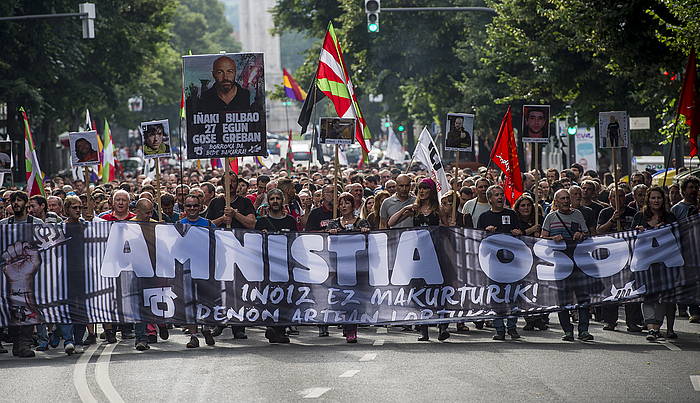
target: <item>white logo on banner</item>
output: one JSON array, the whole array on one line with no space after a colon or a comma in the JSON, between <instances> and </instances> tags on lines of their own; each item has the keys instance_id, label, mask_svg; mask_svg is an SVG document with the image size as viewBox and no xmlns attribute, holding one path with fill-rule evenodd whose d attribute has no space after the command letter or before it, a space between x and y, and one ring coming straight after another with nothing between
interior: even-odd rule
<instances>
[{"instance_id":1,"label":"white logo on banner","mask_svg":"<svg viewBox=\"0 0 700 403\"><path fill-rule=\"evenodd\" d=\"M151 311L154 315L165 318L172 318L175 314L175 307L174 300L178 296L173 292L171 287L163 287L161 288L151 288L143 290L144 300L144 306L151 308Z\"/></svg>"}]
</instances>

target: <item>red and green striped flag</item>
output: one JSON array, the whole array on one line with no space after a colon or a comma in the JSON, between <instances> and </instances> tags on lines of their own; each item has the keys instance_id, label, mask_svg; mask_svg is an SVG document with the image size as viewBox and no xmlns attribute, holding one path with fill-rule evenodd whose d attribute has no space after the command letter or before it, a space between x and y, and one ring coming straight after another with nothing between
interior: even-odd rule
<instances>
[{"instance_id":1,"label":"red and green striped flag","mask_svg":"<svg viewBox=\"0 0 700 403\"><path fill-rule=\"evenodd\" d=\"M31 196L40 194L45 197L45 191L43 185L43 175L39 166L38 159L36 153L35 146L30 128L28 118L24 108L20 107L23 122L25 137L25 171L27 186L27 193Z\"/></svg>"},{"instance_id":2,"label":"red and green striped flag","mask_svg":"<svg viewBox=\"0 0 700 403\"><path fill-rule=\"evenodd\" d=\"M316 76L307 96L298 121L304 134L310 121L314 104L327 97L331 100L339 117L346 118L357 118L355 137L364 151L370 152L364 140L372 138L366 122L361 112L350 76L343 58L343 54L332 24L329 22L328 28L320 55Z\"/></svg>"}]
</instances>

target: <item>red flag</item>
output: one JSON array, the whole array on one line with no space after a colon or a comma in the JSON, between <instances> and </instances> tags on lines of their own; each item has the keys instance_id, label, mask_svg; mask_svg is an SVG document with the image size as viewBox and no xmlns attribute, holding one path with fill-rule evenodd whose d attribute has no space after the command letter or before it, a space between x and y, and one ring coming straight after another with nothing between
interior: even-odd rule
<instances>
[{"instance_id":1,"label":"red flag","mask_svg":"<svg viewBox=\"0 0 700 403\"><path fill-rule=\"evenodd\" d=\"M519 162L512 123L511 107L509 107L503 119L490 157L491 161L503 171L505 178L503 185L505 195L512 207L515 202L523 193L522 175L519 166Z\"/></svg>"},{"instance_id":2,"label":"red flag","mask_svg":"<svg viewBox=\"0 0 700 403\"><path fill-rule=\"evenodd\" d=\"M700 106L700 91L697 91L696 82L697 82L696 53L694 49L690 53L686 69L684 82L680 97L678 113L686 117L686 123L690 128L689 142L690 154L691 157L698 155L697 139L700 132L700 111L698 107Z\"/></svg>"},{"instance_id":3,"label":"red flag","mask_svg":"<svg viewBox=\"0 0 700 403\"><path fill-rule=\"evenodd\" d=\"M236 157L230 158L229 165L232 171L236 173L238 176L239 171L238 158Z\"/></svg>"}]
</instances>

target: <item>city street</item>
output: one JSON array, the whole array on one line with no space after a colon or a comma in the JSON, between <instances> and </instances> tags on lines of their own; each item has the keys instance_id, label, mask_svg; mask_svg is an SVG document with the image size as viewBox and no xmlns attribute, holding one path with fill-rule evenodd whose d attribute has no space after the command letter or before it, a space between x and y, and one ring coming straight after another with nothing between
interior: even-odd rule
<instances>
[{"instance_id":1,"label":"city street","mask_svg":"<svg viewBox=\"0 0 700 403\"><path fill-rule=\"evenodd\" d=\"M59 349L37 354L35 359L16 359L7 354L0 356L0 368L4 386L1 401L138 401L207 401L225 399L248 401L297 401L316 398L331 401L433 401L437 400L486 401L544 400L549 401L697 401L700 397L700 326L678 319L676 329L681 338L672 342L648 343L643 336L620 332L604 332L597 322L590 327L596 341L568 343L560 340L561 332L557 324L545 332L521 332L521 341L492 342L493 329L475 330L453 335L447 342L437 342L435 328L431 329L431 342L416 342L416 333L402 331L400 327L368 327L359 329L359 344L347 345L339 329L331 328L331 338L319 338L315 327L304 327L289 345L271 345L265 341L263 328L250 328L248 340L234 340L228 329L217 340L217 346L189 350L184 347L188 337L175 328L169 340L155 344L146 352L136 352L131 339L114 345L91 346L84 354L68 357Z\"/></svg>"}]
</instances>

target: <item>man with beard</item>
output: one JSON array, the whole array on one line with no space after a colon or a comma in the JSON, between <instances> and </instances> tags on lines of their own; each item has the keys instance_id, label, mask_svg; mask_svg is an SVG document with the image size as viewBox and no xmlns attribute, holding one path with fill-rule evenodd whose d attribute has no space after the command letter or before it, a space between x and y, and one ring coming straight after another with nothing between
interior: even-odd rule
<instances>
[{"instance_id":1,"label":"man with beard","mask_svg":"<svg viewBox=\"0 0 700 403\"><path fill-rule=\"evenodd\" d=\"M295 219L284 211L284 193L279 189L272 189L267 194L267 200L268 204L267 215L260 216L257 220L255 229L267 232L285 232L296 231L297 223ZM285 326L268 326L265 335L270 343L289 343L290 339L284 333Z\"/></svg>"},{"instance_id":2,"label":"man with beard","mask_svg":"<svg viewBox=\"0 0 700 403\"><path fill-rule=\"evenodd\" d=\"M33 288L27 281L22 287L21 282L13 281L8 275L12 265L18 265L22 269L27 268L21 263L24 261L32 263L38 271L38 252L32 250L25 241L9 246L2 256L5 263L1 269L5 274L9 286L10 296L17 292L23 300L29 301L34 300ZM28 214L29 199L27 193L20 191L15 191L9 197L13 215L0 220L0 224L43 224L42 220ZM31 349L33 341L33 325L21 325L19 326L8 326L9 334L13 339L13 349L12 354L17 357L27 358L34 357L36 353ZM18 312L25 313L29 312L29 315L41 315L37 312L32 312L32 303L19 304ZM14 301L11 296L11 303L14 309ZM20 321L25 320L21 318L14 318ZM12 284L20 284L18 287Z\"/></svg>"},{"instance_id":3,"label":"man with beard","mask_svg":"<svg viewBox=\"0 0 700 403\"><path fill-rule=\"evenodd\" d=\"M215 81L214 85L209 89L203 92L200 98L198 109L205 112L236 111L250 110L250 92L242 87L235 81L237 73L236 62L227 56L221 56L214 61L212 69L212 75Z\"/></svg>"},{"instance_id":4,"label":"man with beard","mask_svg":"<svg viewBox=\"0 0 700 403\"><path fill-rule=\"evenodd\" d=\"M333 219L333 212L334 186L330 184L323 186L320 207L311 210L305 227L305 231L325 231L329 221Z\"/></svg>"},{"instance_id":5,"label":"man with beard","mask_svg":"<svg viewBox=\"0 0 700 403\"><path fill-rule=\"evenodd\" d=\"M170 148L168 144L163 142L164 132L163 124L158 124L154 125L149 125L144 134L144 155L153 155L170 154Z\"/></svg>"},{"instance_id":6,"label":"man with beard","mask_svg":"<svg viewBox=\"0 0 700 403\"><path fill-rule=\"evenodd\" d=\"M450 130L447 135L447 142L446 146L453 148L471 148L472 144L471 139L471 135L463 126L464 121L464 117L460 116L456 116L454 119L453 124Z\"/></svg>"}]
</instances>

